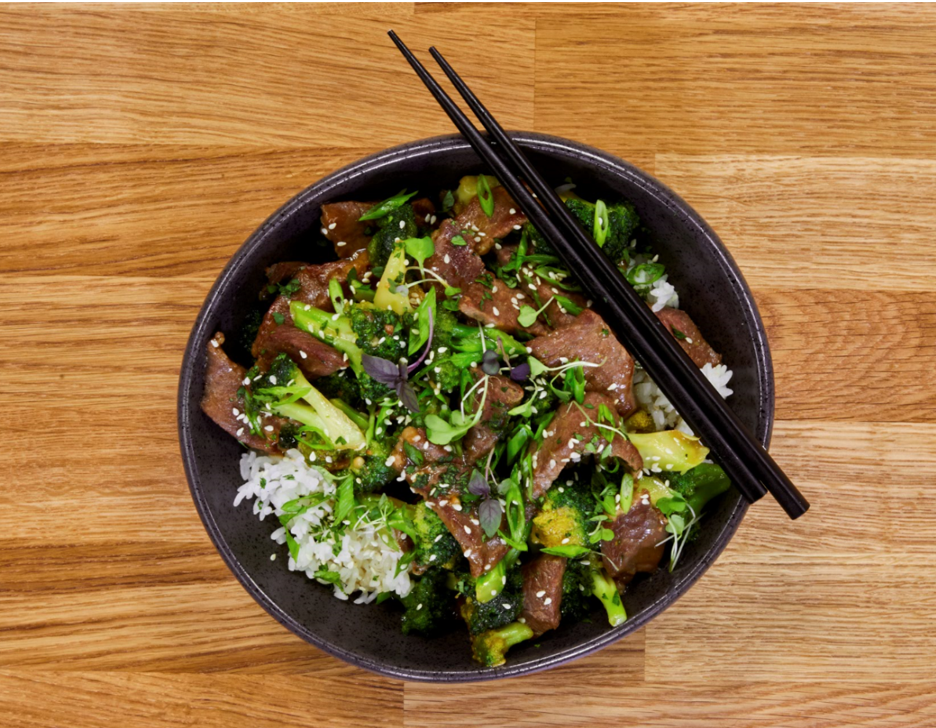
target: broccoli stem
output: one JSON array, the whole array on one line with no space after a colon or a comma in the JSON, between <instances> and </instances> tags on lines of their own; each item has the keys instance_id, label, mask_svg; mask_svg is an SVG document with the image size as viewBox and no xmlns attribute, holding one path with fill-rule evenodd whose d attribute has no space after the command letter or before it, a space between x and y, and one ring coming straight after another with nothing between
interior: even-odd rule
<instances>
[{"instance_id":1,"label":"broccoli stem","mask_svg":"<svg viewBox=\"0 0 936 728\"><path fill-rule=\"evenodd\" d=\"M598 598L606 609L611 626L617 626L628 619L616 585L606 574L602 566L598 564L592 564L590 570L593 595Z\"/></svg>"},{"instance_id":2,"label":"broccoli stem","mask_svg":"<svg viewBox=\"0 0 936 728\"><path fill-rule=\"evenodd\" d=\"M290 305L290 311L295 325L301 329L330 345L347 356L356 374L360 370L361 364L362 351L356 342L357 336L352 329L350 320L346 317L336 315L294 300Z\"/></svg>"},{"instance_id":3,"label":"broccoli stem","mask_svg":"<svg viewBox=\"0 0 936 728\"><path fill-rule=\"evenodd\" d=\"M513 646L534 636L533 630L526 624L519 622L513 622L503 627L483 632L472 639L472 649L475 659L486 667L493 667L505 664L505 653Z\"/></svg>"}]
</instances>

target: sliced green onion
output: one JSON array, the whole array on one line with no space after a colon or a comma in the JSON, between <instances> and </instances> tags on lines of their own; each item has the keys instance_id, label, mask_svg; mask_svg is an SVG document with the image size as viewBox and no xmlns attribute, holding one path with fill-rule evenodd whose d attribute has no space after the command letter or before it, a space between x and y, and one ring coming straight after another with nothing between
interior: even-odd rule
<instances>
[{"instance_id":1,"label":"sliced green onion","mask_svg":"<svg viewBox=\"0 0 936 728\"><path fill-rule=\"evenodd\" d=\"M493 194L489 185L484 175L479 175L477 183L478 198L482 209L489 218L493 216L494 206Z\"/></svg>"},{"instance_id":2,"label":"sliced green onion","mask_svg":"<svg viewBox=\"0 0 936 728\"><path fill-rule=\"evenodd\" d=\"M407 194L405 189L399 193L376 205L358 219L364 221L378 219L384 217L392 211L400 207L410 199L416 195L417 191Z\"/></svg>"},{"instance_id":3,"label":"sliced green onion","mask_svg":"<svg viewBox=\"0 0 936 728\"><path fill-rule=\"evenodd\" d=\"M610 221L607 207L603 200L598 199L595 204L595 211L593 236L600 248L604 245L610 229Z\"/></svg>"}]
</instances>

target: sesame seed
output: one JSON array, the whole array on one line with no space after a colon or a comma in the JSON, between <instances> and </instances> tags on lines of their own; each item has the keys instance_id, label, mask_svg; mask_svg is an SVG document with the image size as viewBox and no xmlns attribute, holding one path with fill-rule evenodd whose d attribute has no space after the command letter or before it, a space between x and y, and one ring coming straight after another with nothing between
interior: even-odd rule
<instances>
[{"instance_id":1,"label":"sesame seed","mask_svg":"<svg viewBox=\"0 0 936 728\"><path fill-rule=\"evenodd\" d=\"M307 359L308 357L308 356L305 351L300 351L300 355L302 359Z\"/></svg>"},{"instance_id":2,"label":"sesame seed","mask_svg":"<svg viewBox=\"0 0 936 728\"><path fill-rule=\"evenodd\" d=\"M240 414L239 410L236 408L232 408L232 412L235 416L239 416Z\"/></svg>"},{"instance_id":3,"label":"sesame seed","mask_svg":"<svg viewBox=\"0 0 936 728\"><path fill-rule=\"evenodd\" d=\"M239 437L243 434L244 430L243 426L242 428L239 428L236 433L236 436Z\"/></svg>"},{"instance_id":4,"label":"sesame seed","mask_svg":"<svg viewBox=\"0 0 936 728\"><path fill-rule=\"evenodd\" d=\"M514 208L510 208L509 210L509 214L513 215L516 214L516 209Z\"/></svg>"},{"instance_id":5,"label":"sesame seed","mask_svg":"<svg viewBox=\"0 0 936 728\"><path fill-rule=\"evenodd\" d=\"M521 226L519 225L514 225L513 228L515 230L520 230L521 228Z\"/></svg>"},{"instance_id":6,"label":"sesame seed","mask_svg":"<svg viewBox=\"0 0 936 728\"><path fill-rule=\"evenodd\" d=\"M343 241L340 241L336 243L336 247L342 247L346 246L347 243Z\"/></svg>"},{"instance_id":7,"label":"sesame seed","mask_svg":"<svg viewBox=\"0 0 936 728\"><path fill-rule=\"evenodd\" d=\"M493 313L495 316L499 316L500 314L499 310L497 307L493 307L492 309Z\"/></svg>"},{"instance_id":8,"label":"sesame seed","mask_svg":"<svg viewBox=\"0 0 936 728\"><path fill-rule=\"evenodd\" d=\"M431 561L435 561L437 557L437 555L436 554L432 554L429 559Z\"/></svg>"},{"instance_id":9,"label":"sesame seed","mask_svg":"<svg viewBox=\"0 0 936 728\"><path fill-rule=\"evenodd\" d=\"M463 526L465 533L469 535L471 534L471 530L468 525Z\"/></svg>"},{"instance_id":10,"label":"sesame seed","mask_svg":"<svg viewBox=\"0 0 936 728\"><path fill-rule=\"evenodd\" d=\"M321 230L322 235L326 235L326 237L328 232L327 230L324 226Z\"/></svg>"},{"instance_id":11,"label":"sesame seed","mask_svg":"<svg viewBox=\"0 0 936 728\"><path fill-rule=\"evenodd\" d=\"M333 461L330 455L325 457L326 463L327 463L331 464Z\"/></svg>"},{"instance_id":12,"label":"sesame seed","mask_svg":"<svg viewBox=\"0 0 936 728\"><path fill-rule=\"evenodd\" d=\"M552 599L550 598L546 598L544 601L544 605L548 606L549 605L552 603Z\"/></svg>"},{"instance_id":13,"label":"sesame seed","mask_svg":"<svg viewBox=\"0 0 936 728\"><path fill-rule=\"evenodd\" d=\"M417 607L416 611L422 610L423 604L421 603L417 605Z\"/></svg>"},{"instance_id":14,"label":"sesame seed","mask_svg":"<svg viewBox=\"0 0 936 728\"><path fill-rule=\"evenodd\" d=\"M570 540L571 539L567 537L562 539L561 544L564 545L568 544Z\"/></svg>"},{"instance_id":15,"label":"sesame seed","mask_svg":"<svg viewBox=\"0 0 936 728\"><path fill-rule=\"evenodd\" d=\"M334 222L330 224L329 223L328 228L329 230L333 230L336 228L337 224L338 223Z\"/></svg>"},{"instance_id":16,"label":"sesame seed","mask_svg":"<svg viewBox=\"0 0 936 728\"><path fill-rule=\"evenodd\" d=\"M453 509L460 512L461 510L462 512L462 506L458 503L454 503L452 506Z\"/></svg>"},{"instance_id":17,"label":"sesame seed","mask_svg":"<svg viewBox=\"0 0 936 728\"><path fill-rule=\"evenodd\" d=\"M449 254L446 253L443 259L444 263L449 264L451 259L450 258Z\"/></svg>"},{"instance_id":18,"label":"sesame seed","mask_svg":"<svg viewBox=\"0 0 936 728\"><path fill-rule=\"evenodd\" d=\"M464 552L464 556L467 558L470 558L472 551L473 550L469 549Z\"/></svg>"},{"instance_id":19,"label":"sesame seed","mask_svg":"<svg viewBox=\"0 0 936 728\"><path fill-rule=\"evenodd\" d=\"M221 345L219 343L216 339L212 339L211 341L211 345L215 348L217 348Z\"/></svg>"},{"instance_id":20,"label":"sesame seed","mask_svg":"<svg viewBox=\"0 0 936 728\"><path fill-rule=\"evenodd\" d=\"M268 425L264 427L264 430L268 432L272 432L274 429L274 427L272 425Z\"/></svg>"},{"instance_id":21,"label":"sesame seed","mask_svg":"<svg viewBox=\"0 0 936 728\"><path fill-rule=\"evenodd\" d=\"M401 230L405 228L405 222L404 220L400 220L399 225L399 227Z\"/></svg>"},{"instance_id":22,"label":"sesame seed","mask_svg":"<svg viewBox=\"0 0 936 728\"><path fill-rule=\"evenodd\" d=\"M545 596L546 593L545 590L543 590L536 592L536 598L541 598Z\"/></svg>"}]
</instances>

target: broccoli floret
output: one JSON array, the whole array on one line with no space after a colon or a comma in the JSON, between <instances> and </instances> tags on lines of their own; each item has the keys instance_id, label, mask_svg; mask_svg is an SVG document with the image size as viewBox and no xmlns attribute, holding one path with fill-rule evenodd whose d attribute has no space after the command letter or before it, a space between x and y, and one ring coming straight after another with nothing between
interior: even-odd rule
<instances>
[{"instance_id":1,"label":"broccoli floret","mask_svg":"<svg viewBox=\"0 0 936 728\"><path fill-rule=\"evenodd\" d=\"M397 240L402 240L418 236L415 212L412 204L408 203L390 211L386 216L375 221L378 227L368 246L369 259L372 266L377 267L385 266Z\"/></svg>"},{"instance_id":2,"label":"broccoli floret","mask_svg":"<svg viewBox=\"0 0 936 728\"><path fill-rule=\"evenodd\" d=\"M503 627L482 633L474 637L472 641L472 651L474 659L486 667L496 667L505 663L505 656L509 648L525 640L530 639L535 635L530 627L520 622L513 622Z\"/></svg>"},{"instance_id":3,"label":"broccoli floret","mask_svg":"<svg viewBox=\"0 0 936 728\"><path fill-rule=\"evenodd\" d=\"M579 560L568 559L562 583L561 618L573 621L579 621L587 617L591 610L592 584L590 568Z\"/></svg>"},{"instance_id":4,"label":"broccoli floret","mask_svg":"<svg viewBox=\"0 0 936 728\"><path fill-rule=\"evenodd\" d=\"M296 326L325 342L347 356L349 364L356 378L359 397L373 401L380 400L391 392L386 386L375 380L364 370L362 362L363 351L358 343L358 336L352 328L351 317L336 315L294 300L289 308Z\"/></svg>"},{"instance_id":5,"label":"broccoli floret","mask_svg":"<svg viewBox=\"0 0 936 728\"><path fill-rule=\"evenodd\" d=\"M447 630L454 621L454 592L447 587L448 573L441 569L429 569L415 584L408 595L402 599L405 610L402 620L402 630L404 634L416 633L426 636L435 636Z\"/></svg>"},{"instance_id":6,"label":"broccoli floret","mask_svg":"<svg viewBox=\"0 0 936 728\"><path fill-rule=\"evenodd\" d=\"M629 254L629 246L640 223L640 219L631 203L625 202L607 207L610 223L608 235L602 249L608 258L615 263L628 260Z\"/></svg>"},{"instance_id":7,"label":"broccoli floret","mask_svg":"<svg viewBox=\"0 0 936 728\"><path fill-rule=\"evenodd\" d=\"M523 604L522 574L518 563L507 571L505 584L501 576L501 589L488 601L483 603L469 593L461 608L461 615L467 624L470 634L475 635L505 626L517 619L521 612ZM462 580L463 588L470 589L470 580Z\"/></svg>"},{"instance_id":8,"label":"broccoli floret","mask_svg":"<svg viewBox=\"0 0 936 728\"><path fill-rule=\"evenodd\" d=\"M532 538L534 542L548 548L564 545L588 546L588 519L592 516L595 509L595 500L587 486L581 483L570 485L564 485L556 483L545 495L540 512L533 519Z\"/></svg>"},{"instance_id":9,"label":"broccoli floret","mask_svg":"<svg viewBox=\"0 0 936 728\"><path fill-rule=\"evenodd\" d=\"M407 319L413 317L408 314L401 316L392 311L367 308L357 305L347 307L352 331L357 335L356 344L365 353L395 362L406 353L405 334L410 324Z\"/></svg>"},{"instance_id":10,"label":"broccoli floret","mask_svg":"<svg viewBox=\"0 0 936 728\"><path fill-rule=\"evenodd\" d=\"M441 519L425 502L421 501L411 508L411 517L415 531L413 538L416 551L414 562L420 566L441 567L447 569L453 568L462 552L458 544Z\"/></svg>"},{"instance_id":11,"label":"broccoli floret","mask_svg":"<svg viewBox=\"0 0 936 728\"><path fill-rule=\"evenodd\" d=\"M359 410L363 403L360 399L359 387L356 381L352 370L345 369L315 380L315 384L318 390L331 400L340 400Z\"/></svg>"},{"instance_id":12,"label":"broccoli floret","mask_svg":"<svg viewBox=\"0 0 936 728\"><path fill-rule=\"evenodd\" d=\"M702 463L682 474L676 473L667 473L670 488L683 496L697 516L709 501L729 489L731 482L720 466L712 463Z\"/></svg>"},{"instance_id":13,"label":"broccoli floret","mask_svg":"<svg viewBox=\"0 0 936 728\"><path fill-rule=\"evenodd\" d=\"M328 400L325 396L309 383L301 371L289 356L284 353L276 357L265 374L253 378L249 391L245 393L245 410L253 433L262 435L261 417L263 413L272 413L300 423L301 429L289 428L285 436L287 441L309 434L329 448L358 450L365 446L364 433L347 414Z\"/></svg>"},{"instance_id":14,"label":"broccoli floret","mask_svg":"<svg viewBox=\"0 0 936 728\"><path fill-rule=\"evenodd\" d=\"M571 198L565 201L566 207L581 226L585 230L590 234L593 232L594 224L595 208L594 204L578 198Z\"/></svg>"},{"instance_id":15,"label":"broccoli floret","mask_svg":"<svg viewBox=\"0 0 936 728\"><path fill-rule=\"evenodd\" d=\"M389 439L371 441L363 454L355 457L352 461L349 469L354 476L354 494L361 494L372 493L383 488L399 475L399 471L386 463L393 449L393 444Z\"/></svg>"},{"instance_id":16,"label":"broccoli floret","mask_svg":"<svg viewBox=\"0 0 936 728\"><path fill-rule=\"evenodd\" d=\"M639 217L631 203L625 202L608 206L608 232L602 248L608 258L617 263L627 259L630 242L640 223ZM594 233L595 221L595 205L582 199L572 198L565 201L566 206L585 231L592 237ZM547 254L555 253L539 232L528 223L526 227L530 240L538 253Z\"/></svg>"},{"instance_id":17,"label":"broccoli floret","mask_svg":"<svg viewBox=\"0 0 936 728\"><path fill-rule=\"evenodd\" d=\"M452 357L455 350L454 343L454 329L458 324L455 315L451 312L439 306L436 310L432 346L434 352L432 366L427 369L427 375L440 391L447 392L452 391L459 386L462 368L458 366Z\"/></svg>"}]
</instances>

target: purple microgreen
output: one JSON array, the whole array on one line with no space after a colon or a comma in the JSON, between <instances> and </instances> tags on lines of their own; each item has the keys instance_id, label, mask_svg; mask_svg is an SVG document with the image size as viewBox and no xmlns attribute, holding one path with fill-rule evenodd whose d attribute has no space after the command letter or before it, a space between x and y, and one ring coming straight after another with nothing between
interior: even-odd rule
<instances>
[{"instance_id":1,"label":"purple microgreen","mask_svg":"<svg viewBox=\"0 0 936 728\"><path fill-rule=\"evenodd\" d=\"M486 498L490 496L490 487L488 483L481 472L477 470L473 470L473 471L468 484L468 489L470 493L477 496Z\"/></svg>"},{"instance_id":2,"label":"purple microgreen","mask_svg":"<svg viewBox=\"0 0 936 728\"><path fill-rule=\"evenodd\" d=\"M499 358L496 352L492 349L488 349L483 354L481 367L485 374L492 375L492 376L498 374L500 367Z\"/></svg>"},{"instance_id":3,"label":"purple microgreen","mask_svg":"<svg viewBox=\"0 0 936 728\"><path fill-rule=\"evenodd\" d=\"M396 364L388 360L367 354L362 354L362 364L365 372L377 381L395 391L399 399L411 412L418 413L419 409L418 399L415 390L408 382L409 371L404 359Z\"/></svg>"},{"instance_id":4,"label":"purple microgreen","mask_svg":"<svg viewBox=\"0 0 936 728\"><path fill-rule=\"evenodd\" d=\"M494 537L500 527L503 516L503 507L499 500L492 498L488 498L481 503L478 510L479 519L481 527L488 538Z\"/></svg>"},{"instance_id":5,"label":"purple microgreen","mask_svg":"<svg viewBox=\"0 0 936 728\"><path fill-rule=\"evenodd\" d=\"M427 356L431 348L434 332L434 321L431 307L428 311L428 316L429 330L427 342L422 354L419 359L408 367L408 372L412 372L421 365Z\"/></svg>"},{"instance_id":6,"label":"purple microgreen","mask_svg":"<svg viewBox=\"0 0 936 728\"><path fill-rule=\"evenodd\" d=\"M529 377L531 373L530 363L524 362L513 368L510 373L510 377L513 381L520 382L526 381Z\"/></svg>"},{"instance_id":7,"label":"purple microgreen","mask_svg":"<svg viewBox=\"0 0 936 728\"><path fill-rule=\"evenodd\" d=\"M383 358L373 356L366 353L362 355L362 364L364 369L367 374L377 381L392 389L396 387L401 378L401 368L395 363Z\"/></svg>"},{"instance_id":8,"label":"purple microgreen","mask_svg":"<svg viewBox=\"0 0 936 728\"><path fill-rule=\"evenodd\" d=\"M408 410L414 413L419 413L419 404L417 395L412 385L407 382L401 382L396 389L397 394L400 400Z\"/></svg>"}]
</instances>

